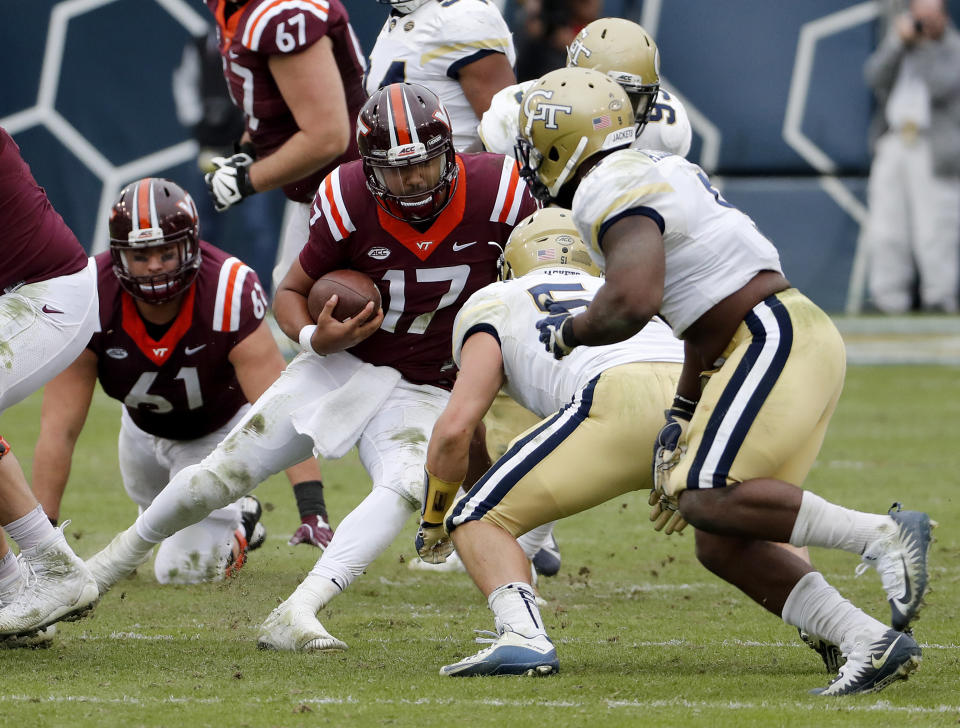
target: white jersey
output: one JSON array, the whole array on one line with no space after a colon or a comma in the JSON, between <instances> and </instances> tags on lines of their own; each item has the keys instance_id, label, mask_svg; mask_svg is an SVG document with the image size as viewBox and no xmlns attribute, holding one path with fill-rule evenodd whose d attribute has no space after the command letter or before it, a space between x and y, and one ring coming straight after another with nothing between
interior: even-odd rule
<instances>
[{"instance_id":1,"label":"white jersey","mask_svg":"<svg viewBox=\"0 0 960 728\"><path fill-rule=\"evenodd\" d=\"M683 345L663 322L654 317L640 332L629 339L612 345L576 348L559 362L543 347L535 323L549 314L537 304L544 294L575 313L584 309L603 283L603 279L572 269L539 269L517 279L492 283L474 293L458 313L454 326L453 341L454 360L460 366L462 345L470 333L484 331L495 335L500 343L506 380L503 389L516 401L542 418L553 413L572 400L573 396L596 376L611 367L634 362L683 362Z\"/></svg>"},{"instance_id":2,"label":"white jersey","mask_svg":"<svg viewBox=\"0 0 960 728\"><path fill-rule=\"evenodd\" d=\"M369 70L365 82L368 95L389 83L408 82L420 84L435 92L450 113L455 149L462 151L478 139L476 128L479 120L462 90L458 78L460 68L490 53L504 53L512 67L516 65L516 55L510 30L495 5L484 0L458 0L454 2L431 0L407 15L391 14L378 36L370 56Z\"/></svg>"},{"instance_id":3,"label":"white jersey","mask_svg":"<svg viewBox=\"0 0 960 728\"><path fill-rule=\"evenodd\" d=\"M665 251L665 282L660 313L678 337L698 318L720 301L741 288L760 271L771 270L782 273L778 252L772 243L758 231L752 220L725 200L700 168L679 156L648 150L625 149L609 155L584 177L575 193L572 208L574 222L596 263L603 269L606 265L597 237L604 223L631 211L651 218L660 227Z\"/></svg>"},{"instance_id":4,"label":"white jersey","mask_svg":"<svg viewBox=\"0 0 960 728\"><path fill-rule=\"evenodd\" d=\"M684 156L689 152L692 140L691 126L685 109L679 99L661 86L657 101L644 128L631 147L638 149L654 149ZM506 87L493 96L490 107L482 116L477 132L487 151L513 156L518 130L518 121L521 101L524 93L536 82L532 80Z\"/></svg>"}]
</instances>

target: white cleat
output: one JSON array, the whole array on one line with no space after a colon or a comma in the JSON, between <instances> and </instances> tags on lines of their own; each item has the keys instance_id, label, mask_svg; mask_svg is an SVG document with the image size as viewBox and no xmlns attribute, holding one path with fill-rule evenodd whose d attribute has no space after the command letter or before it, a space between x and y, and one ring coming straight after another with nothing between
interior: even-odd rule
<instances>
[{"instance_id":1,"label":"white cleat","mask_svg":"<svg viewBox=\"0 0 960 728\"><path fill-rule=\"evenodd\" d=\"M56 634L56 625L50 625L34 633L27 635L0 638L0 649L34 649L47 648L53 645Z\"/></svg>"},{"instance_id":2,"label":"white cleat","mask_svg":"<svg viewBox=\"0 0 960 728\"><path fill-rule=\"evenodd\" d=\"M347 649L347 644L330 635L309 608L302 607L288 600L272 611L261 626L257 642L257 648L297 652L339 652Z\"/></svg>"},{"instance_id":3,"label":"white cleat","mask_svg":"<svg viewBox=\"0 0 960 728\"><path fill-rule=\"evenodd\" d=\"M132 573L149 558L155 544L145 541L137 535L135 526L132 526L120 533L103 549L87 560L86 564L96 582L100 595L104 594L121 579Z\"/></svg>"},{"instance_id":4,"label":"white cleat","mask_svg":"<svg viewBox=\"0 0 960 728\"><path fill-rule=\"evenodd\" d=\"M492 632L480 631L490 637L476 637L477 643L490 643L490 646L456 663L444 666L440 670L441 676L482 676L505 675L541 676L549 675L560 671L556 652L552 642L546 635L527 637L512 631L507 631L499 635Z\"/></svg>"},{"instance_id":5,"label":"white cleat","mask_svg":"<svg viewBox=\"0 0 960 728\"><path fill-rule=\"evenodd\" d=\"M923 606L929 583L927 559L932 540L931 530L937 525L926 513L901 510L900 503L895 503L888 512L898 527L895 532L868 545L863 555L863 561L855 570L858 576L871 567L878 571L891 608L891 625L895 631L907 631Z\"/></svg>"},{"instance_id":6,"label":"white cleat","mask_svg":"<svg viewBox=\"0 0 960 728\"><path fill-rule=\"evenodd\" d=\"M69 548L61 531L70 521L66 521L60 528L56 536L46 543L23 550L20 556L25 577L21 582L18 594L0 610L0 638L32 635L59 621L73 621L81 618L94 607L99 597L97 585L83 561Z\"/></svg>"}]
</instances>

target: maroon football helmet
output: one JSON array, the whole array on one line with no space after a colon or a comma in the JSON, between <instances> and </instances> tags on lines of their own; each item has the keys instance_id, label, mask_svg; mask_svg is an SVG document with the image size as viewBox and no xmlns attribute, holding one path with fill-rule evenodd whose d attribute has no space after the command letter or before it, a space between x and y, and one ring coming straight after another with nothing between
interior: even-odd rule
<instances>
[{"instance_id":1,"label":"maroon football helmet","mask_svg":"<svg viewBox=\"0 0 960 728\"><path fill-rule=\"evenodd\" d=\"M368 188L382 209L392 216L408 222L429 221L438 215L449 201L458 173L449 115L443 104L433 92L418 84L396 83L379 89L371 95L358 114L357 141Z\"/></svg>"},{"instance_id":2,"label":"maroon football helmet","mask_svg":"<svg viewBox=\"0 0 960 728\"><path fill-rule=\"evenodd\" d=\"M136 298L148 303L157 304L172 300L189 288L198 274L201 262L198 215L195 203L187 192L170 180L158 178L144 178L124 187L113 207L109 223L110 247L114 271L123 289ZM135 275L130 271L129 262L137 251L176 245L178 260L176 268L168 272L140 275Z\"/></svg>"}]
</instances>

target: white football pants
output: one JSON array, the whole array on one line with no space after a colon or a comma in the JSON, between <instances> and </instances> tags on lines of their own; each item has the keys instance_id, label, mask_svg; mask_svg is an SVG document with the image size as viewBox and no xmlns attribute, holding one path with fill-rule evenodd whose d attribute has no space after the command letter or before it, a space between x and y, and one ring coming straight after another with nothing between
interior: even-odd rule
<instances>
[{"instance_id":1,"label":"white football pants","mask_svg":"<svg viewBox=\"0 0 960 728\"><path fill-rule=\"evenodd\" d=\"M119 439L119 464L125 491L143 512L181 470L200 461L209 454L251 407L245 404L230 421L221 428L201 438L180 441L153 436L140 429L131 419L125 407L122 411ZM221 579L232 554L235 532L241 525L241 506L237 500L211 512L199 522L179 530L161 542L154 561L154 574L159 583L191 584Z\"/></svg>"},{"instance_id":2,"label":"white football pants","mask_svg":"<svg viewBox=\"0 0 960 728\"><path fill-rule=\"evenodd\" d=\"M325 357L304 353L294 359L275 383L257 401L221 443L201 463L183 469L136 520L137 535L148 541L157 542L253 490L260 481L313 455L313 437L296 431L291 416L296 409L307 408L334 390L342 391L360 360L343 352ZM435 422L449 398L449 392L429 385L413 385L401 379L362 429L356 442L360 460L372 480L373 493L338 526L333 540L320 560L335 573L342 575L342 588L365 568L398 534L410 513L419 509L423 490L423 468L428 440ZM335 420L322 426L338 427Z\"/></svg>"},{"instance_id":3,"label":"white football pants","mask_svg":"<svg viewBox=\"0 0 960 728\"><path fill-rule=\"evenodd\" d=\"M95 260L91 257L86 268L76 273L21 286L13 291L0 295L0 403L0 413L39 389L73 362L86 346L99 324L99 307L97 293L97 272Z\"/></svg>"},{"instance_id":4,"label":"white football pants","mask_svg":"<svg viewBox=\"0 0 960 728\"><path fill-rule=\"evenodd\" d=\"M275 294L294 261L298 259L299 254L308 241L311 203L300 203L288 200L285 206L275 264L272 273L272 290Z\"/></svg>"}]
</instances>

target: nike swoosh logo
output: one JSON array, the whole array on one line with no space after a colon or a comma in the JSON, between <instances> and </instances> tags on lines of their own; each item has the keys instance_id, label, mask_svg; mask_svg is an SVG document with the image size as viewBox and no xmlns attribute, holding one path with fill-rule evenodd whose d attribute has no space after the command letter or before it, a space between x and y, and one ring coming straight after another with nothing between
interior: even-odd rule
<instances>
[{"instance_id":1,"label":"nike swoosh logo","mask_svg":"<svg viewBox=\"0 0 960 728\"><path fill-rule=\"evenodd\" d=\"M901 562L904 570L905 580L905 590L902 599L898 600L905 608L910 603L912 596L912 589L906 562L904 557L901 553Z\"/></svg>"},{"instance_id":2,"label":"nike swoosh logo","mask_svg":"<svg viewBox=\"0 0 960 728\"><path fill-rule=\"evenodd\" d=\"M463 243L455 242L452 246L453 251L456 252L469 247L476 244L477 241L467 243Z\"/></svg>"},{"instance_id":3,"label":"nike swoosh logo","mask_svg":"<svg viewBox=\"0 0 960 728\"><path fill-rule=\"evenodd\" d=\"M184 349L184 353L189 356L198 352L207 346L203 344L195 347L187 347Z\"/></svg>"},{"instance_id":4,"label":"nike swoosh logo","mask_svg":"<svg viewBox=\"0 0 960 728\"><path fill-rule=\"evenodd\" d=\"M872 665L874 669L879 670L884 666L890 654L903 635L899 635L896 640L893 641L887 649L881 656L879 660L874 656L871 656Z\"/></svg>"},{"instance_id":5,"label":"nike swoosh logo","mask_svg":"<svg viewBox=\"0 0 960 728\"><path fill-rule=\"evenodd\" d=\"M60 314L64 313L64 311L53 308L46 304L44 304L41 310L45 313L50 314Z\"/></svg>"}]
</instances>

